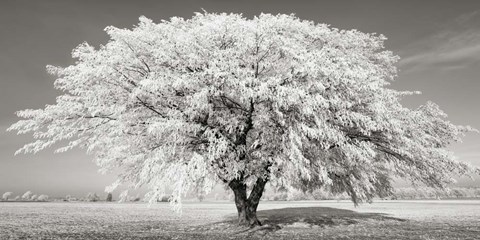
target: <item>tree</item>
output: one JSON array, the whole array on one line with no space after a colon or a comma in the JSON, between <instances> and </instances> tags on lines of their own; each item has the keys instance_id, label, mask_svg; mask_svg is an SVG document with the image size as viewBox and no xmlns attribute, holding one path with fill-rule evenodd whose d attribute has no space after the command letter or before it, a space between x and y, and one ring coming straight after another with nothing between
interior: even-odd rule
<instances>
[{"instance_id":1,"label":"tree","mask_svg":"<svg viewBox=\"0 0 480 240\"><path fill-rule=\"evenodd\" d=\"M121 174L109 191L124 183L132 183L137 187L147 184L152 188L147 196L152 203L165 195L165 185L173 189L171 201L176 210L180 210L182 197L191 189L200 189L208 193L218 181L233 190L240 224L259 225L256 210L266 185L310 191L327 186L334 193L348 193L355 204L392 193L391 178L398 177L440 188L453 181L452 176L480 171L465 163L456 161L446 147L474 129L451 124L438 106L430 102L413 110L400 105L401 98L416 93L389 89L388 84L396 75L397 56L383 48L384 36L351 30L347 31L330 28L326 25L301 20L291 15L276 15L264 14L249 20L238 14L220 14L198 13L189 20L175 17L157 24L142 16L134 29L105 28L111 41L97 49L84 42L71 53L76 63L65 68L48 66L47 71L58 76L54 86L63 92L54 105L48 105L43 109L18 111L17 115L23 118L8 129L31 134L37 139L16 152L34 153L58 143L68 143L57 152L79 147L95 154L96 161L103 171L121 170Z\"/></svg>"},{"instance_id":2,"label":"tree","mask_svg":"<svg viewBox=\"0 0 480 240\"><path fill-rule=\"evenodd\" d=\"M30 199L27 199L33 201L37 201L38 197L39 196L35 194L31 196Z\"/></svg>"},{"instance_id":3,"label":"tree","mask_svg":"<svg viewBox=\"0 0 480 240\"><path fill-rule=\"evenodd\" d=\"M8 201L10 196L14 193L10 192L6 192L2 195L2 199L6 201Z\"/></svg>"},{"instance_id":4,"label":"tree","mask_svg":"<svg viewBox=\"0 0 480 240\"><path fill-rule=\"evenodd\" d=\"M29 191L26 192L22 195L22 199L25 200L30 200L33 194L33 192Z\"/></svg>"},{"instance_id":5,"label":"tree","mask_svg":"<svg viewBox=\"0 0 480 240\"><path fill-rule=\"evenodd\" d=\"M197 198L199 202L203 202L205 200L206 196L203 192L201 192L197 194L196 197Z\"/></svg>"},{"instance_id":6,"label":"tree","mask_svg":"<svg viewBox=\"0 0 480 240\"><path fill-rule=\"evenodd\" d=\"M95 193L88 193L85 200L89 202L95 202L100 200L100 197Z\"/></svg>"},{"instance_id":7,"label":"tree","mask_svg":"<svg viewBox=\"0 0 480 240\"><path fill-rule=\"evenodd\" d=\"M38 195L37 201L42 201L43 202L48 201L49 197L48 195L42 194L39 196Z\"/></svg>"},{"instance_id":8,"label":"tree","mask_svg":"<svg viewBox=\"0 0 480 240\"><path fill-rule=\"evenodd\" d=\"M110 193L109 191L106 198L106 202L112 202L113 199L111 191Z\"/></svg>"}]
</instances>

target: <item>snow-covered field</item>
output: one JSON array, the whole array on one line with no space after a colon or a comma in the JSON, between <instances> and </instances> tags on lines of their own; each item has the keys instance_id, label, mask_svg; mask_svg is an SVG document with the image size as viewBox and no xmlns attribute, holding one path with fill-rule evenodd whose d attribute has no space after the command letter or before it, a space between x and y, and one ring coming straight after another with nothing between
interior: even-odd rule
<instances>
[{"instance_id":1,"label":"snow-covered field","mask_svg":"<svg viewBox=\"0 0 480 240\"><path fill-rule=\"evenodd\" d=\"M6 202L0 203L0 239L211 239L382 239L480 239L480 200L475 200L443 201L380 201L355 208L351 202L324 201L314 202L260 202L259 217L267 226L253 229L239 227L232 223L236 213L233 202L223 202L184 203L183 214L179 216L172 212L169 204L163 203L150 206L142 203L70 203L56 202L36 203Z\"/></svg>"}]
</instances>

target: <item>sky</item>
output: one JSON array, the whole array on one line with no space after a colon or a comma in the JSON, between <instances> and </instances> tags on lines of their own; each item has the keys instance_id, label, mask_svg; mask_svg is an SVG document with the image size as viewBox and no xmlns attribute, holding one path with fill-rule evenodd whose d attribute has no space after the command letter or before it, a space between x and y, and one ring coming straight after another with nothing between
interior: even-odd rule
<instances>
[{"instance_id":1,"label":"sky","mask_svg":"<svg viewBox=\"0 0 480 240\"><path fill-rule=\"evenodd\" d=\"M209 12L228 12L241 13L248 18L261 13L295 13L297 17L327 24L340 29L357 29L363 32L384 34L388 39L384 46L402 58L398 64L399 74L390 87L400 90L419 90L423 94L409 97L402 102L405 106L414 108L428 101L436 102L448 115L454 124L469 125L480 130L480 17L480 0L445 1L441 0L421 1L398 0L394 1L377 0L325 1L303 0L242 1L234 0L157 1L57 0L27 1L22 0L1 0L0 8L0 193L11 191L17 196L28 190L52 196L64 196L68 194L84 196L89 192L103 193L105 187L114 181L115 175L100 175L93 161L93 157L80 150L54 154L52 149L35 154L13 156L16 150L32 139L30 135L21 135L3 131L18 119L14 114L17 110L42 108L47 104L55 104L55 97L62 93L53 88L54 77L46 74L45 65L67 66L73 63L70 51L84 41L96 47L109 41L103 28L111 25L122 28L130 28L137 24L139 16L143 15L157 22L175 16L190 18L194 12L201 12L202 8ZM450 146L459 160L480 166L480 134L467 134L463 142ZM460 179L457 186L480 186L480 176L476 180Z\"/></svg>"}]
</instances>

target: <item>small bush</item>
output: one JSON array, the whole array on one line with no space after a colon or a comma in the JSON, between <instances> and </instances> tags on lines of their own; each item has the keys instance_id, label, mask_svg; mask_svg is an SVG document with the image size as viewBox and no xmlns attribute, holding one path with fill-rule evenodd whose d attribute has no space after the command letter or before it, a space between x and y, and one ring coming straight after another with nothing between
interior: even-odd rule
<instances>
[{"instance_id":1,"label":"small bush","mask_svg":"<svg viewBox=\"0 0 480 240\"><path fill-rule=\"evenodd\" d=\"M166 195L164 196L160 197L162 198L157 199L157 202L169 202L169 201L172 196Z\"/></svg>"}]
</instances>

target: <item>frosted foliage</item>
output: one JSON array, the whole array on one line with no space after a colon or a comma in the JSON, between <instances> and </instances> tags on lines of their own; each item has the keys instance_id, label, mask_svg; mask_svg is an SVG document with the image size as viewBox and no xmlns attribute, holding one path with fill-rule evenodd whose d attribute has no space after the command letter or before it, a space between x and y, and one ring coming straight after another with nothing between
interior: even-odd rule
<instances>
[{"instance_id":1,"label":"frosted foliage","mask_svg":"<svg viewBox=\"0 0 480 240\"><path fill-rule=\"evenodd\" d=\"M48 201L49 198L48 195L47 195L41 194L43 195L38 196L37 200L40 201Z\"/></svg>"},{"instance_id":2,"label":"frosted foliage","mask_svg":"<svg viewBox=\"0 0 480 240\"><path fill-rule=\"evenodd\" d=\"M197 14L189 20L175 17L157 24L142 16L134 29L105 28L111 40L97 49L84 42L72 51L76 64L64 68L48 66L48 71L58 77L53 86L63 92L54 105L48 105L43 109L18 111L18 116L24 118L8 128L19 133L32 133L36 140L17 151L33 154L55 144L59 153L78 146L94 154L101 171L121 170L120 178L107 190L112 191L117 185L130 184L134 187L149 185L152 190L148 195L153 202L165 195L164 186L173 188L171 203L178 208L182 197L189 189L208 193L217 181L226 184L235 179L241 179L250 187L261 177L275 186L310 190L325 186L336 192L347 192L355 203L391 192L392 177L400 177L440 188L453 181L452 176L475 170L465 163L457 162L445 148L448 144L459 140L471 128L453 125L445 119L445 114L432 102L413 110L403 107L399 102L402 97L414 92L401 92L386 88L396 75L394 64L399 58L383 48L384 36L330 28L326 25L301 20L291 15L277 15L263 14L250 20L236 14Z\"/></svg>"},{"instance_id":3,"label":"frosted foliage","mask_svg":"<svg viewBox=\"0 0 480 240\"><path fill-rule=\"evenodd\" d=\"M2 199L7 200L9 199L9 196L10 198L13 193L11 192L6 192L2 195Z\"/></svg>"},{"instance_id":4,"label":"frosted foliage","mask_svg":"<svg viewBox=\"0 0 480 240\"><path fill-rule=\"evenodd\" d=\"M24 199L28 200L32 197L33 193L34 192L29 191L25 192L22 196L22 199Z\"/></svg>"}]
</instances>

